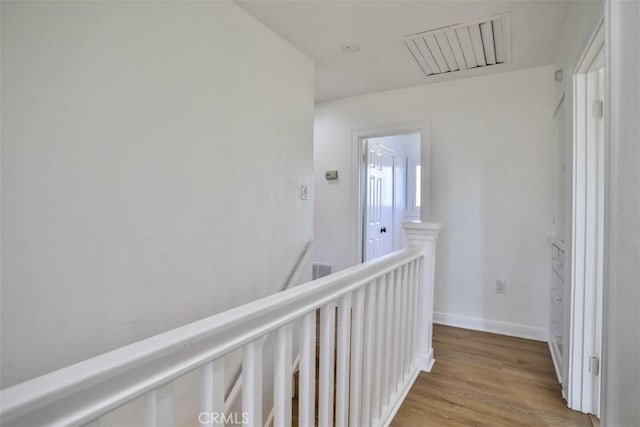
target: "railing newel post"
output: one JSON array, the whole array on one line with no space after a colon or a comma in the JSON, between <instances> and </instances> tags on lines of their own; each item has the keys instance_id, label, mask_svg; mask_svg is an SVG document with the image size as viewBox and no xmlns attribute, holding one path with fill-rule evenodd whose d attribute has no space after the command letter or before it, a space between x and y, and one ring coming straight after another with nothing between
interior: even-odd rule
<instances>
[{"instance_id":1,"label":"railing newel post","mask_svg":"<svg viewBox=\"0 0 640 427\"><path fill-rule=\"evenodd\" d=\"M417 221L409 221L403 224L406 235L408 246L420 246L423 250L423 267L420 275L417 275L417 280L421 281L419 308L419 319L417 331L418 353L418 365L421 371L429 372L434 362L432 343L433 315L434 276L435 270L435 248L437 239L442 226L442 224Z\"/></svg>"}]
</instances>

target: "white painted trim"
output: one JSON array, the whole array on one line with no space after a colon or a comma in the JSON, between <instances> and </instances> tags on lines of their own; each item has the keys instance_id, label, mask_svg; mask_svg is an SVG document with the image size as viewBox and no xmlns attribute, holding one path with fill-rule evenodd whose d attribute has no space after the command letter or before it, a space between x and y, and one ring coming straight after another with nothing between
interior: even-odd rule
<instances>
[{"instance_id":1,"label":"white painted trim","mask_svg":"<svg viewBox=\"0 0 640 427\"><path fill-rule=\"evenodd\" d=\"M433 344L434 292L436 242L439 234L442 228L442 224L414 221L407 221L402 224L406 234L409 247L414 246L421 247L425 250L424 263L421 270L423 287L423 293L419 297L420 315L419 324L422 325L419 332L418 343L418 362L421 370L429 372L434 364L433 353Z\"/></svg>"},{"instance_id":2,"label":"white painted trim","mask_svg":"<svg viewBox=\"0 0 640 427\"><path fill-rule=\"evenodd\" d=\"M551 356L552 362L553 363L558 382L562 385L563 380L560 373L563 371L560 369L559 362L556 358L556 356L551 342L549 340L548 345ZM563 398L564 396L564 387L563 389Z\"/></svg>"},{"instance_id":3,"label":"white painted trim","mask_svg":"<svg viewBox=\"0 0 640 427\"><path fill-rule=\"evenodd\" d=\"M492 333L540 341L548 342L549 337L547 328L529 326L520 324L485 319L440 312L434 312L434 323L444 325Z\"/></svg>"},{"instance_id":4,"label":"white painted trim","mask_svg":"<svg viewBox=\"0 0 640 427\"><path fill-rule=\"evenodd\" d=\"M601 422L602 426L640 425L640 363L633 363L634 357L637 362L640 349L638 330L640 322L640 296L638 287L640 250L640 222L638 215L640 200L637 184L640 179L640 123L637 118L640 107L640 52L638 40L640 40L640 3L632 1L608 0L605 4L606 27L605 72L605 108L609 111L605 115L606 160L605 219L605 296L604 301L601 412Z\"/></svg>"},{"instance_id":5,"label":"white painted trim","mask_svg":"<svg viewBox=\"0 0 640 427\"><path fill-rule=\"evenodd\" d=\"M352 214L353 234L352 241L355 247L354 253L353 266L362 263L363 257L362 245L363 237L363 229L362 210L364 194L364 185L362 178L364 148L362 143L363 139L415 133L420 133L421 143L422 180L429 185L422 185L421 221L427 222L430 218L431 146L431 125L429 121L417 121L372 127L352 131L352 177L351 186Z\"/></svg>"},{"instance_id":6,"label":"white painted trim","mask_svg":"<svg viewBox=\"0 0 640 427\"><path fill-rule=\"evenodd\" d=\"M576 66L576 72L572 74L573 87L572 148L572 214L570 291L569 342L565 367L567 403L569 408L587 413L598 413L598 405L594 403L593 394L600 378L589 373L589 358L600 354L595 348L596 321L596 276L602 267L597 265L598 245L604 244L598 237L598 221L604 220L598 217L599 203L598 189L603 187L604 171L599 171L598 150L596 138L593 133L592 106L593 101L588 73L592 71L594 62L604 53L604 21L600 21Z\"/></svg>"},{"instance_id":7,"label":"white painted trim","mask_svg":"<svg viewBox=\"0 0 640 427\"><path fill-rule=\"evenodd\" d=\"M563 278L564 284L564 292L562 297L564 301L570 302L571 280L570 262L573 256L573 249L571 244L573 237L573 226L572 203L573 193L572 178L574 171L574 167L572 159L572 147L575 130L572 125L574 112L573 107L574 87L572 78L564 78L564 90L566 115L565 116L565 124L567 131L565 145L565 163L566 169L564 186L566 191L565 196L565 212L566 216L564 248L564 260L569 266L569 270L565 273ZM569 303L569 306L564 306L561 314L562 320L562 324L566 326L562 336L562 343L564 351L562 351L562 369L561 374L563 379L561 388L563 397L566 399L567 393L568 375L567 373L570 359L568 355L569 341L569 330L568 328L571 308ZM565 75L569 76L573 76L575 67L571 66L566 69Z\"/></svg>"},{"instance_id":8,"label":"white painted trim","mask_svg":"<svg viewBox=\"0 0 640 427\"><path fill-rule=\"evenodd\" d=\"M429 354L423 355L419 355L419 367L421 371L427 372L431 372L432 369L435 363L433 348L431 348L428 353Z\"/></svg>"}]
</instances>

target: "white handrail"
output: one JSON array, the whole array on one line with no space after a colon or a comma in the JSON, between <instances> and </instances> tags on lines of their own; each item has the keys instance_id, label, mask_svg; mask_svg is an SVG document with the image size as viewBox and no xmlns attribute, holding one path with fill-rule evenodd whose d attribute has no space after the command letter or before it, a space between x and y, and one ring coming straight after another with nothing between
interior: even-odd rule
<instances>
[{"instance_id":1,"label":"white handrail","mask_svg":"<svg viewBox=\"0 0 640 427\"><path fill-rule=\"evenodd\" d=\"M424 255L424 248L415 246L264 298L127 346L0 391L0 422L21 425L73 425L86 423L193 370L267 334L327 304L353 292L362 286Z\"/></svg>"}]
</instances>

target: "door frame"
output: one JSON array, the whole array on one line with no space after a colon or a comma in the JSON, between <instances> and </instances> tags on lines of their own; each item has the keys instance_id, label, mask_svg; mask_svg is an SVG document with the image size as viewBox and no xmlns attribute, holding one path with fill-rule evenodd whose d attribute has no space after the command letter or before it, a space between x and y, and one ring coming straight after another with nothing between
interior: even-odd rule
<instances>
[{"instance_id":1,"label":"door frame","mask_svg":"<svg viewBox=\"0 0 640 427\"><path fill-rule=\"evenodd\" d=\"M590 358L597 356L601 364L601 349L597 348L596 334L600 334L600 343L602 343L602 332L601 328L603 299L602 288L604 261L603 255L604 199L604 141L598 142L598 137L594 133L594 125L592 113L593 101L590 75L596 61L604 61L604 22L600 21L573 73L573 110L572 127L573 131L572 168L572 197L571 268L570 319L567 379L567 403L570 408L599 416L599 401L597 397L597 389L603 375L591 373Z\"/></svg>"},{"instance_id":2,"label":"door frame","mask_svg":"<svg viewBox=\"0 0 640 427\"><path fill-rule=\"evenodd\" d=\"M364 167L364 140L374 138L415 133L420 133L421 161L422 165L421 176L421 221L427 221L430 217L430 185L431 167L430 163L431 155L431 125L429 121L408 122L369 127L352 131L352 192L351 196L352 204L352 241L354 245L354 252L353 265L363 263L363 242L364 230L363 211L365 200L365 188L364 175L366 171Z\"/></svg>"}]
</instances>

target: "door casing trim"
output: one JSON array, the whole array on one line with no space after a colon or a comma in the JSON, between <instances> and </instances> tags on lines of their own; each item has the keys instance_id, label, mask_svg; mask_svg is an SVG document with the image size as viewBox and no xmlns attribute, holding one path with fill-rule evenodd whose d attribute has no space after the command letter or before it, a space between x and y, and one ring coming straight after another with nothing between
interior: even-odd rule
<instances>
[{"instance_id":1,"label":"door casing trim","mask_svg":"<svg viewBox=\"0 0 640 427\"><path fill-rule=\"evenodd\" d=\"M363 140L371 138L418 133L420 134L420 140L422 171L422 179L421 196L422 200L421 215L421 221L429 221L431 216L430 190L431 162L431 121L408 122L375 126L352 131L352 176L351 195L352 205L351 209L353 253L352 265L363 263L363 221L362 214L365 192L364 194L363 167L363 155L365 154Z\"/></svg>"}]
</instances>

